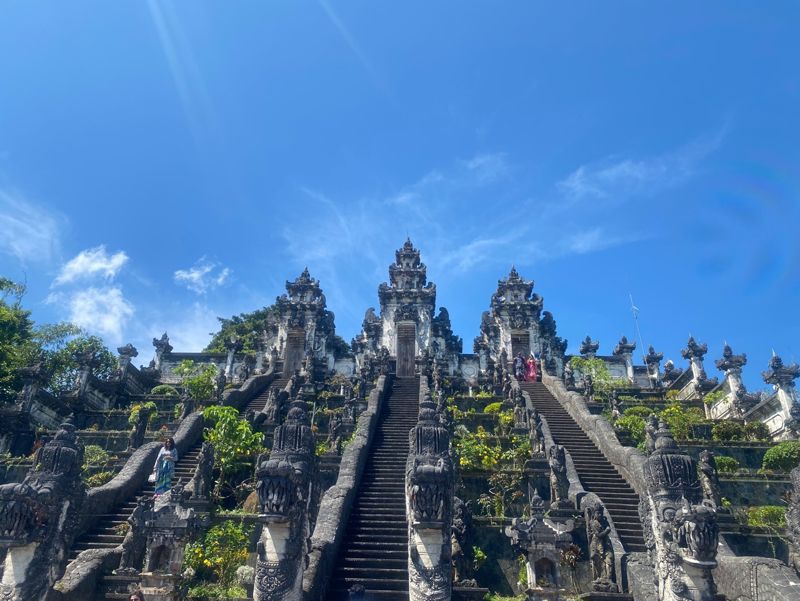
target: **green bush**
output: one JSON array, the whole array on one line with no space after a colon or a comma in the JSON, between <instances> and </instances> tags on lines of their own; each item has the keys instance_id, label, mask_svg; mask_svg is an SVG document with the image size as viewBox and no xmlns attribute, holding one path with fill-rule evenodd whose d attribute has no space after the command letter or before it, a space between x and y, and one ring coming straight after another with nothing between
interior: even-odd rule
<instances>
[{"instance_id":1,"label":"green bush","mask_svg":"<svg viewBox=\"0 0 800 601\"><path fill-rule=\"evenodd\" d=\"M783 506L768 506L753 506L747 508L747 523L749 526L765 528L782 531L786 526L786 508Z\"/></svg>"},{"instance_id":2,"label":"green bush","mask_svg":"<svg viewBox=\"0 0 800 601\"><path fill-rule=\"evenodd\" d=\"M730 420L723 420L718 422L713 426L712 433L713 440L725 442L745 440L747 438L744 425L739 422Z\"/></svg>"},{"instance_id":3,"label":"green bush","mask_svg":"<svg viewBox=\"0 0 800 601\"><path fill-rule=\"evenodd\" d=\"M764 455L762 462L762 470L789 471L800 464L800 441L784 441L768 449Z\"/></svg>"},{"instance_id":4,"label":"green bush","mask_svg":"<svg viewBox=\"0 0 800 601\"><path fill-rule=\"evenodd\" d=\"M615 422L615 427L622 432L626 433L632 440L634 446L638 445L645 440L645 422L644 418L637 415L624 415Z\"/></svg>"},{"instance_id":5,"label":"green bush","mask_svg":"<svg viewBox=\"0 0 800 601\"><path fill-rule=\"evenodd\" d=\"M668 425L676 440L685 440L689 438L690 430L691 425L703 422L705 419L703 412L698 408L691 408L685 409L678 403L668 405L665 409L661 411L659 417Z\"/></svg>"},{"instance_id":6,"label":"green bush","mask_svg":"<svg viewBox=\"0 0 800 601\"><path fill-rule=\"evenodd\" d=\"M85 445L84 454L84 461L83 465L84 469L89 466L105 466L110 462L111 458L110 454L100 446L95 444Z\"/></svg>"},{"instance_id":7,"label":"green bush","mask_svg":"<svg viewBox=\"0 0 800 601\"><path fill-rule=\"evenodd\" d=\"M502 402L494 402L486 405L484 409L484 413L500 413L502 405Z\"/></svg>"},{"instance_id":8,"label":"green bush","mask_svg":"<svg viewBox=\"0 0 800 601\"><path fill-rule=\"evenodd\" d=\"M178 392L175 387L167 384L161 384L152 388L150 392L151 395L168 396L178 396Z\"/></svg>"},{"instance_id":9,"label":"green bush","mask_svg":"<svg viewBox=\"0 0 800 601\"><path fill-rule=\"evenodd\" d=\"M186 549L184 562L186 567L194 570L196 579L212 579L222 588L227 589L235 586L236 574L236 569L241 565L245 564L248 558L248 546L249 534L242 523L238 523L232 520L226 520L221 523L209 529L201 539L188 545Z\"/></svg>"},{"instance_id":10,"label":"green bush","mask_svg":"<svg viewBox=\"0 0 800 601\"><path fill-rule=\"evenodd\" d=\"M744 429L747 439L753 441L766 441L770 439L769 428L762 422L755 421L757 422L750 422L745 424Z\"/></svg>"},{"instance_id":11,"label":"green bush","mask_svg":"<svg viewBox=\"0 0 800 601\"><path fill-rule=\"evenodd\" d=\"M489 445L490 436L483 427L478 427L477 432L471 433L462 426L456 429L454 444L460 468L466 471L485 469L490 470L496 466L502 455L502 448L497 444Z\"/></svg>"},{"instance_id":12,"label":"green bush","mask_svg":"<svg viewBox=\"0 0 800 601\"><path fill-rule=\"evenodd\" d=\"M134 426L137 422L140 411L144 409L151 411L148 419L148 423L154 421L157 415L157 405L152 401L148 401L146 402L134 404L131 408L128 420L129 425Z\"/></svg>"},{"instance_id":13,"label":"green bush","mask_svg":"<svg viewBox=\"0 0 800 601\"><path fill-rule=\"evenodd\" d=\"M720 456L715 458L718 472L728 474L734 473L738 470L740 466L739 462L735 459L731 457L724 456Z\"/></svg>"},{"instance_id":14,"label":"green bush","mask_svg":"<svg viewBox=\"0 0 800 601\"><path fill-rule=\"evenodd\" d=\"M85 479L86 485L91 488L101 486L105 484L115 477L115 473L111 471L101 471L89 476Z\"/></svg>"},{"instance_id":15,"label":"green bush","mask_svg":"<svg viewBox=\"0 0 800 601\"><path fill-rule=\"evenodd\" d=\"M635 406L624 409L623 416L636 416L640 417L645 418L649 416L654 413L653 409L648 407L640 406Z\"/></svg>"}]
</instances>

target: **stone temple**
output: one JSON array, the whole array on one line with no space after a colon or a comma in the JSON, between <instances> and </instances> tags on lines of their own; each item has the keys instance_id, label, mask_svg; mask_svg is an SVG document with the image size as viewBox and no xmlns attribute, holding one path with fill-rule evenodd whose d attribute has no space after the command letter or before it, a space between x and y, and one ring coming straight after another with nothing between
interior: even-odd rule
<instances>
[{"instance_id":1,"label":"stone temple","mask_svg":"<svg viewBox=\"0 0 800 601\"><path fill-rule=\"evenodd\" d=\"M0 597L2 601L88 601L129 598L134 591L149 601L216 598L267 600L632 599L637 601L800 600L800 406L795 387L800 368L775 355L762 373L771 393L747 392L741 375L748 358L728 347L709 365L706 345L691 337L672 361L623 337L604 346L587 335L573 357L557 332L556 319L528 279L514 268L491 291L470 353L452 330L447 309L436 307L436 293L419 250L408 240L398 249L378 292L379 309L367 308L361 330L348 347L338 336L321 284L304 269L245 337L229 335L221 352L188 353L172 347L167 333L155 333L153 360L137 368L132 344L119 348L118 368L108 379L95 376L96 358L84 353L74 389L56 394L48 389L41 364L26 367L16 402L0 407ZM178 461L163 494L156 494L152 473L164 439L173 438Z\"/></svg>"}]
</instances>

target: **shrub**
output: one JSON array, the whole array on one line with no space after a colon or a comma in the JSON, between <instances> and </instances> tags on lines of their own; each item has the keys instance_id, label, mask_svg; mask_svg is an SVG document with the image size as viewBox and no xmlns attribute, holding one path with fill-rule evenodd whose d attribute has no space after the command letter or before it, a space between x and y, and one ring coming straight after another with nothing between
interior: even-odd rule
<instances>
[{"instance_id":1,"label":"shrub","mask_svg":"<svg viewBox=\"0 0 800 601\"><path fill-rule=\"evenodd\" d=\"M627 434L631 439L635 447L645 440L645 421L643 417L636 415L624 415L616 421L615 426L618 430Z\"/></svg>"},{"instance_id":2,"label":"shrub","mask_svg":"<svg viewBox=\"0 0 800 601\"><path fill-rule=\"evenodd\" d=\"M174 386L166 384L161 384L152 388L150 392L151 395L168 396L178 396L178 391Z\"/></svg>"},{"instance_id":3,"label":"shrub","mask_svg":"<svg viewBox=\"0 0 800 601\"><path fill-rule=\"evenodd\" d=\"M187 547L185 557L185 567L190 568L194 571L197 577L210 576L217 582L220 587L226 589L235 585L237 568L246 562L248 557L248 546L249 533L245 531L244 525L231 520L226 520L219 524L209 529L201 540L191 543Z\"/></svg>"},{"instance_id":4,"label":"shrub","mask_svg":"<svg viewBox=\"0 0 800 601\"><path fill-rule=\"evenodd\" d=\"M491 398L494 396L491 392L485 391L480 391L475 394L475 398L480 399L484 399Z\"/></svg>"},{"instance_id":5,"label":"shrub","mask_svg":"<svg viewBox=\"0 0 800 601\"><path fill-rule=\"evenodd\" d=\"M626 416L636 416L640 417L645 418L654 413L653 409L648 407L640 406L633 406L635 407L630 407L624 410L623 415Z\"/></svg>"},{"instance_id":6,"label":"shrub","mask_svg":"<svg viewBox=\"0 0 800 601\"><path fill-rule=\"evenodd\" d=\"M765 441L770 439L769 429L765 423L756 421L758 422L750 422L745 424L744 429L747 439L753 441Z\"/></svg>"},{"instance_id":7,"label":"shrub","mask_svg":"<svg viewBox=\"0 0 800 601\"><path fill-rule=\"evenodd\" d=\"M768 506L752 506L747 508L747 523L749 526L765 528L782 531L786 526L786 508L782 506Z\"/></svg>"},{"instance_id":8,"label":"shrub","mask_svg":"<svg viewBox=\"0 0 800 601\"><path fill-rule=\"evenodd\" d=\"M484 409L484 413L500 413L502 405L502 402L494 402L486 405Z\"/></svg>"},{"instance_id":9,"label":"shrub","mask_svg":"<svg viewBox=\"0 0 800 601\"><path fill-rule=\"evenodd\" d=\"M713 426L712 433L713 440L726 442L731 441L740 441L746 439L745 426L739 422L730 420L723 420L718 422Z\"/></svg>"},{"instance_id":10,"label":"shrub","mask_svg":"<svg viewBox=\"0 0 800 601\"><path fill-rule=\"evenodd\" d=\"M219 472L214 493L218 497L226 480L226 476L236 470L247 466L257 453L263 451L263 435L259 432L253 432L251 424L247 420L239 418L239 413L234 407L213 405L204 409L203 416L207 426L204 431L204 439L212 443L215 450L215 467Z\"/></svg>"},{"instance_id":11,"label":"shrub","mask_svg":"<svg viewBox=\"0 0 800 601\"><path fill-rule=\"evenodd\" d=\"M459 467L466 471L484 469L490 470L496 466L501 456L502 450L498 444L493 446L489 444L489 435L482 426L478 428L476 433L472 433L462 427L458 428L454 437L454 444L459 463Z\"/></svg>"},{"instance_id":12,"label":"shrub","mask_svg":"<svg viewBox=\"0 0 800 601\"><path fill-rule=\"evenodd\" d=\"M110 462L111 458L109 453L99 445L91 444L85 446L84 453L84 460L83 467L84 469L89 466L105 466Z\"/></svg>"},{"instance_id":13,"label":"shrub","mask_svg":"<svg viewBox=\"0 0 800 601\"><path fill-rule=\"evenodd\" d=\"M660 418L669 426L676 440L685 440L689 438L690 430L690 426L702 422L705 418L703 412L697 408L684 409L680 404L676 403L668 406L660 412Z\"/></svg>"},{"instance_id":14,"label":"shrub","mask_svg":"<svg viewBox=\"0 0 800 601\"><path fill-rule=\"evenodd\" d=\"M157 407L153 400L141 403L137 403L132 406L128 419L129 425L133 426L137 423L140 411L144 409L151 411L148 419L148 423L152 422L157 417Z\"/></svg>"},{"instance_id":15,"label":"shrub","mask_svg":"<svg viewBox=\"0 0 800 601\"><path fill-rule=\"evenodd\" d=\"M668 392L667 390L665 397L668 401L672 401L677 400L680 393L680 391L676 390L669 390Z\"/></svg>"},{"instance_id":16,"label":"shrub","mask_svg":"<svg viewBox=\"0 0 800 601\"><path fill-rule=\"evenodd\" d=\"M86 478L85 481L88 487L96 487L101 486L105 484L111 480L115 476L114 472L110 471L100 471Z\"/></svg>"},{"instance_id":17,"label":"shrub","mask_svg":"<svg viewBox=\"0 0 800 601\"><path fill-rule=\"evenodd\" d=\"M766 451L762 461L762 470L789 471L800 464L800 441L785 441L777 444Z\"/></svg>"},{"instance_id":18,"label":"shrub","mask_svg":"<svg viewBox=\"0 0 800 601\"><path fill-rule=\"evenodd\" d=\"M707 405L713 405L718 402L724 399L728 394L722 390L716 390L718 391L711 392L707 394L703 397L703 402Z\"/></svg>"},{"instance_id":19,"label":"shrub","mask_svg":"<svg viewBox=\"0 0 800 601\"><path fill-rule=\"evenodd\" d=\"M217 371L216 365L208 364L204 366L197 366L190 360L184 360L172 371L181 378L181 383L192 398L199 401L210 399L214 391L214 382Z\"/></svg>"},{"instance_id":20,"label":"shrub","mask_svg":"<svg viewBox=\"0 0 800 601\"><path fill-rule=\"evenodd\" d=\"M718 472L723 473L730 474L735 472L739 469L740 465L738 461L731 457L724 456L720 456L715 458Z\"/></svg>"}]
</instances>

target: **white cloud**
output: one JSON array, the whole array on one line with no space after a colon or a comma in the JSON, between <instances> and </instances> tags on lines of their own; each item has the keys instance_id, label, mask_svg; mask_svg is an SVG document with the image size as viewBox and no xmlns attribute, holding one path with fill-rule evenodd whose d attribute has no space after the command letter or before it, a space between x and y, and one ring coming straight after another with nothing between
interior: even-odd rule
<instances>
[{"instance_id":1,"label":"white cloud","mask_svg":"<svg viewBox=\"0 0 800 601\"><path fill-rule=\"evenodd\" d=\"M190 290L198 294L204 294L208 291L223 285L228 279L231 273L230 269L226 267L219 269L220 265L216 263L208 261L205 257L201 257L193 266L187 269L180 269L175 271L173 275L176 283L184 285Z\"/></svg>"},{"instance_id":2,"label":"white cloud","mask_svg":"<svg viewBox=\"0 0 800 601\"><path fill-rule=\"evenodd\" d=\"M98 275L110 280L114 278L129 259L126 253L122 251L109 255L104 244L96 247L84 250L77 255L63 266L53 284L57 286L83 279L89 279Z\"/></svg>"},{"instance_id":3,"label":"white cloud","mask_svg":"<svg viewBox=\"0 0 800 601\"><path fill-rule=\"evenodd\" d=\"M123 330L127 322L134 315L134 307L123 295L121 288L114 286L106 287L92 287L78 290L68 295L56 294L50 296L47 302L56 303L63 303L69 311L69 321L85 329L90 332L99 334L114 344L122 343Z\"/></svg>"},{"instance_id":4,"label":"white cloud","mask_svg":"<svg viewBox=\"0 0 800 601\"><path fill-rule=\"evenodd\" d=\"M61 217L29 201L16 192L0 190L0 252L14 256L23 263L34 262L49 262L55 259L59 252L59 234Z\"/></svg>"},{"instance_id":5,"label":"white cloud","mask_svg":"<svg viewBox=\"0 0 800 601\"><path fill-rule=\"evenodd\" d=\"M492 182L503 178L508 175L509 167L505 153L489 153L477 155L472 158L461 162L470 173L474 175L477 183L484 184Z\"/></svg>"},{"instance_id":6,"label":"white cloud","mask_svg":"<svg viewBox=\"0 0 800 601\"><path fill-rule=\"evenodd\" d=\"M726 129L724 128L712 137L701 137L673 151L654 157L639 159L610 157L597 163L580 166L556 185L569 199L576 200L591 198L599 200L623 200L635 194L650 194L682 184L695 174L703 160L716 150L724 138Z\"/></svg>"}]
</instances>

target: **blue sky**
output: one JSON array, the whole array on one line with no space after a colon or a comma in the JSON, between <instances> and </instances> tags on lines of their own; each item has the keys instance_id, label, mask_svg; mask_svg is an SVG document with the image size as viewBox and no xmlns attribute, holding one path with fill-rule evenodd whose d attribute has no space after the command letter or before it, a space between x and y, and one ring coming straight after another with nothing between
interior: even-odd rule
<instances>
[{"instance_id":1,"label":"blue sky","mask_svg":"<svg viewBox=\"0 0 800 601\"><path fill-rule=\"evenodd\" d=\"M515 264L536 286L574 353L579 339L590 333L608 353L621 334L634 337L629 294L639 308L642 339L683 365L679 355L689 333L710 344L709 359L719 358L724 340L750 357L745 381L756 388L773 348L787 360L800 357L797 308L800 300L800 64L800 7L795 3L589 3L341 2L13 1L0 1L0 273L28 284L27 302L39 322L74 319L113 345L134 341L145 363L152 353L149 339L167 329L178 349L195 350L206 344L216 318L268 305L306 265L320 279L339 332L348 340L357 332L366 307L377 305L377 287L407 233L418 246L467 352L498 280Z\"/></svg>"}]
</instances>

